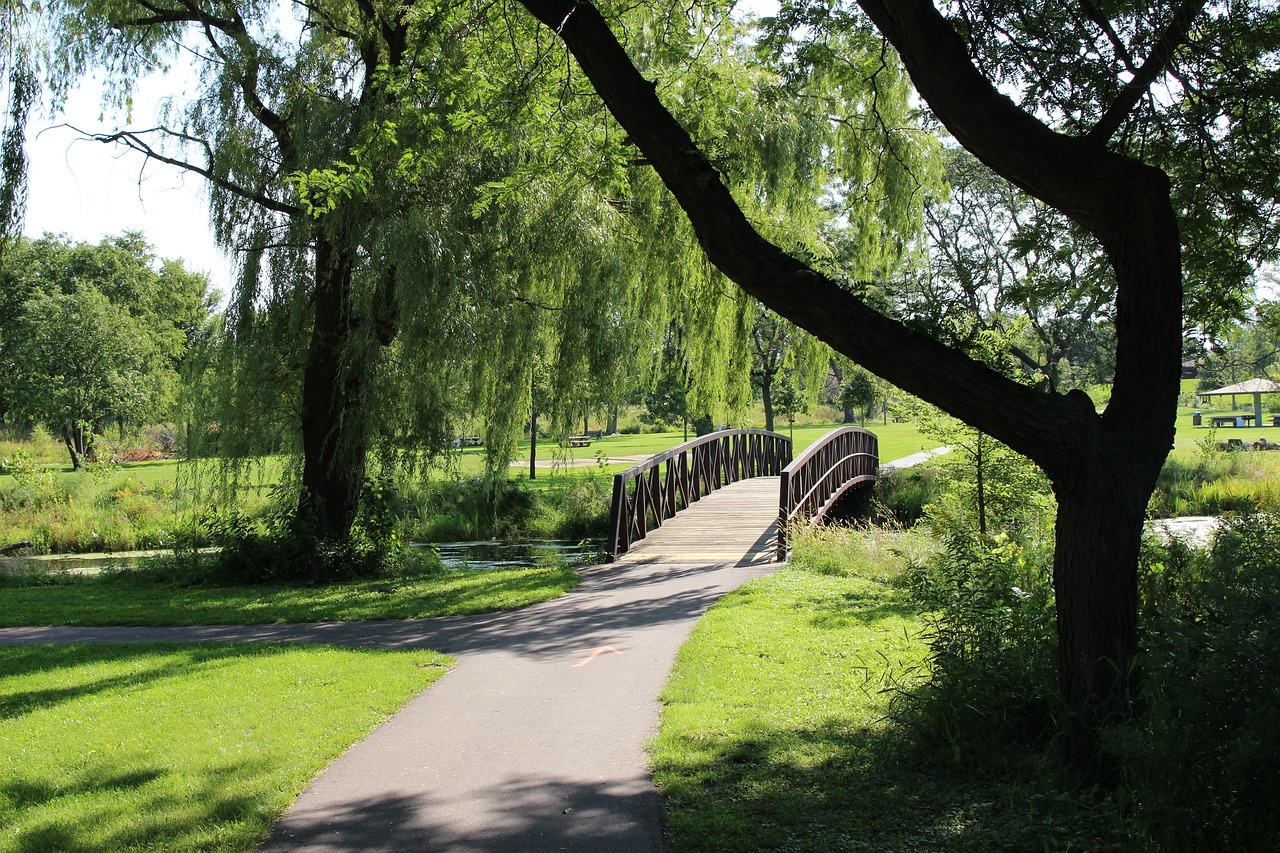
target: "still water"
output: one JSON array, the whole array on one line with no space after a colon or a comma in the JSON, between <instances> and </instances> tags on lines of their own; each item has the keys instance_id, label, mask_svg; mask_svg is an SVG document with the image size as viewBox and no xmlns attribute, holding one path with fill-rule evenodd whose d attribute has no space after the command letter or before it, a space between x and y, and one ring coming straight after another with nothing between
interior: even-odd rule
<instances>
[{"instance_id":1,"label":"still water","mask_svg":"<svg viewBox=\"0 0 1280 853\"><path fill-rule=\"evenodd\" d=\"M445 568L456 570L476 570L533 567L558 563L574 566L602 562L604 558L601 540L537 540L514 542L494 540L432 543L413 543L413 547L435 547Z\"/></svg>"},{"instance_id":2,"label":"still water","mask_svg":"<svg viewBox=\"0 0 1280 853\"><path fill-rule=\"evenodd\" d=\"M559 563L571 566L587 565L604 562L603 540L538 540L515 542L496 540L463 542L427 543L411 543L411 547L420 548L435 547L445 568L453 570L477 570L534 567ZM171 555L172 551L149 551L108 554L61 555L37 557L16 557L0 559L0 573L63 572L74 574L97 574L103 570L129 568L144 565L147 560ZM205 548L201 553L212 553L215 549Z\"/></svg>"}]
</instances>

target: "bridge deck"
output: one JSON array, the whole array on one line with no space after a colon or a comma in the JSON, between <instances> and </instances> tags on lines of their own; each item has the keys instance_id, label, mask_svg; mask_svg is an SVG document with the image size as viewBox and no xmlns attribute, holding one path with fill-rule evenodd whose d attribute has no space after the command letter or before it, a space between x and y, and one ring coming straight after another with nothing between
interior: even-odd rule
<instances>
[{"instance_id":1,"label":"bridge deck","mask_svg":"<svg viewBox=\"0 0 1280 853\"><path fill-rule=\"evenodd\" d=\"M772 562L776 558L779 484L779 478L775 476L741 480L711 493L666 521L661 528L651 530L645 538L632 544L629 550L618 558L618 562L647 562L743 565Z\"/></svg>"}]
</instances>

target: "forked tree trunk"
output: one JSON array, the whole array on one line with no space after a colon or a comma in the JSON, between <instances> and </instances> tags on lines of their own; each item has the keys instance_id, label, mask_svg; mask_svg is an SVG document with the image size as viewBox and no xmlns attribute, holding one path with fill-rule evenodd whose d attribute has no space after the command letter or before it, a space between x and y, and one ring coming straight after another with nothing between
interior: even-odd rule
<instances>
[{"instance_id":1,"label":"forked tree trunk","mask_svg":"<svg viewBox=\"0 0 1280 853\"><path fill-rule=\"evenodd\" d=\"M64 423L62 432L65 446L68 450L73 470L80 470L82 464L81 459L81 452L78 443L73 435L71 426Z\"/></svg>"}]
</instances>

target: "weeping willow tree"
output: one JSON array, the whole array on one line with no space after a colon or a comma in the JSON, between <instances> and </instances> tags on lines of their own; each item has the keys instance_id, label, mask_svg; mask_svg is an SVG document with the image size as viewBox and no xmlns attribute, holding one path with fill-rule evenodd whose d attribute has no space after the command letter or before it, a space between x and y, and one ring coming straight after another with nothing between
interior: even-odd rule
<instances>
[{"instance_id":1,"label":"weeping willow tree","mask_svg":"<svg viewBox=\"0 0 1280 853\"><path fill-rule=\"evenodd\" d=\"M318 541L343 541L352 529L371 469L440 455L463 421L483 424L490 480L502 478L531 409L529 365L547 364L551 420L565 428L576 411L584 376L598 398L613 396L657 353L669 324L680 326L698 409L728 413L749 401L749 302L705 260L697 236L653 170L591 93L555 36L508 3L272 2L253 0L68 0L48 7L61 61L50 78L55 92L91 71L106 77L109 103L124 104L134 79L188 53L198 66L199 91L189 103L170 103L154 127L91 134L206 178L217 241L240 261L223 332L217 392L209 429L223 455L237 460L280 449L297 455L291 514L297 527ZM830 187L857 164L832 157L847 94L825 80L786 80L773 73L723 9L654 4L621 10L638 60L661 75L666 93L723 163L742 206L774 237L815 258L831 259L833 229L858 241L867 257L890 255L866 235L848 236L849 194L834 202ZM754 133L729 132L746 116ZM792 99L792 90L812 91L812 99ZM859 223L869 236L886 229Z\"/></svg>"},{"instance_id":2,"label":"weeping willow tree","mask_svg":"<svg viewBox=\"0 0 1280 853\"><path fill-rule=\"evenodd\" d=\"M21 230L26 200L26 160L24 138L28 116L36 100L38 89L31 50L33 46L28 25L30 14L26 4L20 0L0 0L0 86L4 86L1 103L3 118L0 122L0 263Z\"/></svg>"}]
</instances>

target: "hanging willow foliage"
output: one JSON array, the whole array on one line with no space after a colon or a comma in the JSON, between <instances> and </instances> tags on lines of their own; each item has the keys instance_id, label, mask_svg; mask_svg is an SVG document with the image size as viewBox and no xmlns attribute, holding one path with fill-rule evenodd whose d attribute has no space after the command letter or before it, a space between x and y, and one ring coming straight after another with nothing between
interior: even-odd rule
<instances>
[{"instance_id":1,"label":"hanging willow foliage","mask_svg":"<svg viewBox=\"0 0 1280 853\"><path fill-rule=\"evenodd\" d=\"M232 461L280 451L294 455L297 512L323 531L341 537L350 525L365 477L443 459L454 435L484 432L490 480L501 479L531 416L535 378L547 389L541 414L563 432L590 405L619 400L630 376L655 374L667 331L678 327L694 410L727 417L750 403L750 303L708 264L684 215L593 94L557 39L512 2L345 3L334 0L290 4L300 28L276 26L276 4L260 0L167 3L136 0L67 0L53 7L62 66L54 88L95 69L106 75L115 102L123 102L134 79L198 41L202 88L192 103L168 108L155 132L120 131L98 137L186 167L208 179L215 239L240 261L217 351L204 375L208 390L193 393L192 430ZM849 79L784 79L769 68L769 56L723 8L662 1L614 10L638 61L720 166L748 215L777 240L810 257L830 257L837 241L865 255L859 270L894 262L879 236L902 225L903 198L887 205L892 172L844 149L869 143L846 128L868 96ZM882 74L876 84L905 103L900 76ZM818 364L816 343L798 345L792 358ZM861 216L857 240L831 238L850 229L850 215Z\"/></svg>"}]
</instances>

